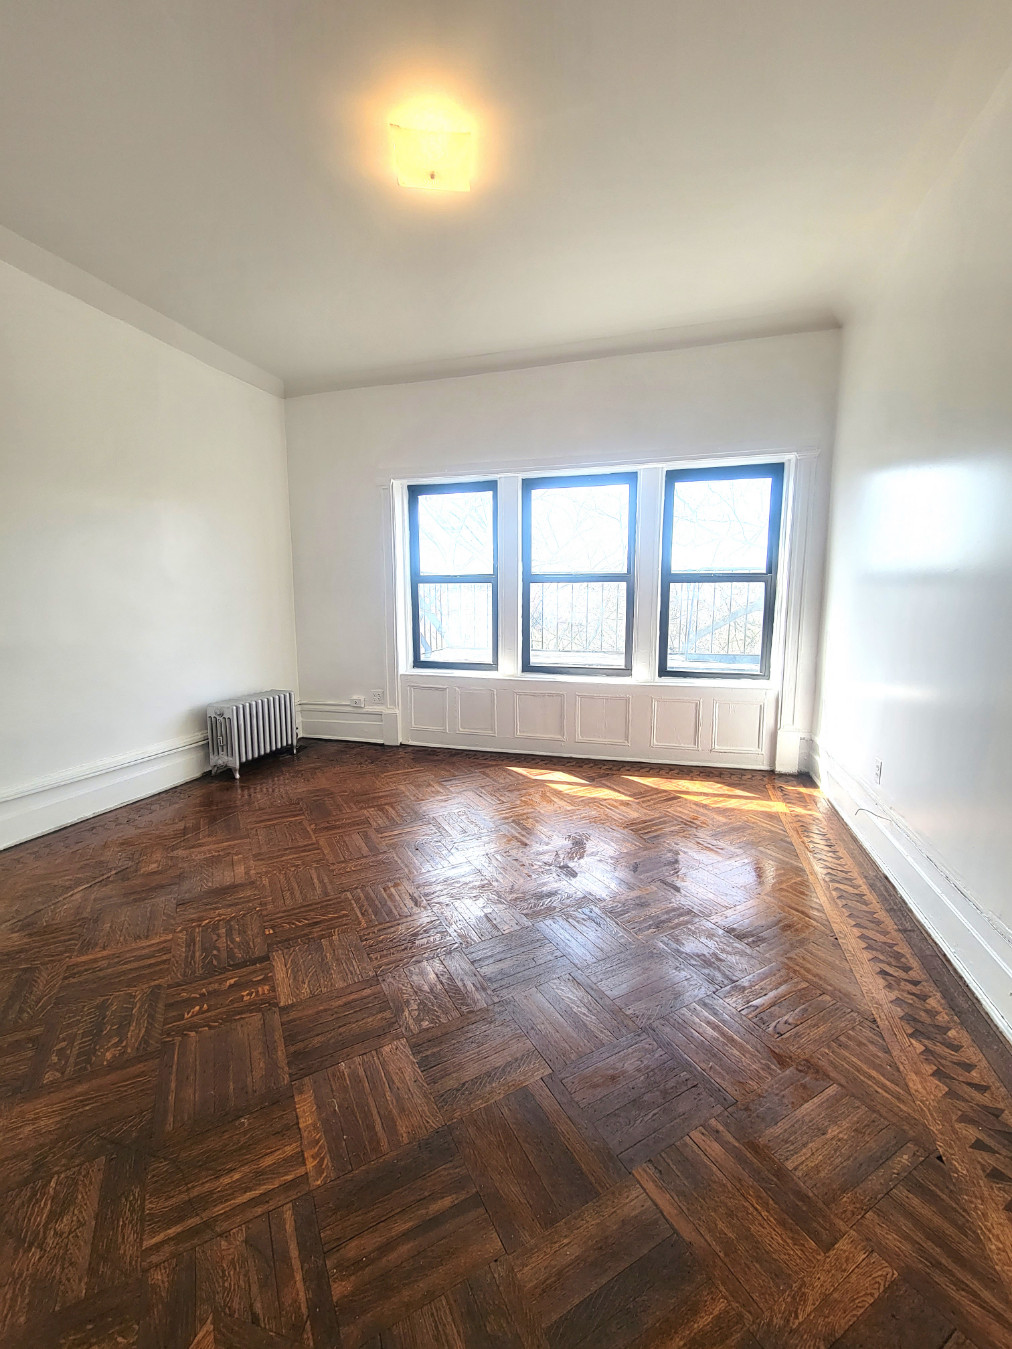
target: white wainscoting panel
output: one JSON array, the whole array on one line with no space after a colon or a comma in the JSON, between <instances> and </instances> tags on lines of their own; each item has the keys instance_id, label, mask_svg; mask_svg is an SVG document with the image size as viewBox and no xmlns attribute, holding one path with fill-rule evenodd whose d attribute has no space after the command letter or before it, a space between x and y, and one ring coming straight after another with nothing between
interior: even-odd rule
<instances>
[{"instance_id":1,"label":"white wainscoting panel","mask_svg":"<svg viewBox=\"0 0 1012 1349\"><path fill-rule=\"evenodd\" d=\"M751 768L773 768L776 750L777 692L766 684L692 682L677 686L669 682L529 676L504 676L453 671L411 671L399 675L402 743L532 754Z\"/></svg>"},{"instance_id":2,"label":"white wainscoting panel","mask_svg":"<svg viewBox=\"0 0 1012 1349\"><path fill-rule=\"evenodd\" d=\"M580 742L626 746L630 746L631 720L631 699L629 695L583 694L575 694L576 709L576 740Z\"/></svg>"},{"instance_id":3,"label":"white wainscoting panel","mask_svg":"<svg viewBox=\"0 0 1012 1349\"><path fill-rule=\"evenodd\" d=\"M464 734L478 734L495 736L497 728L496 703L496 691L492 688L457 688L457 730Z\"/></svg>"},{"instance_id":4,"label":"white wainscoting panel","mask_svg":"<svg viewBox=\"0 0 1012 1349\"><path fill-rule=\"evenodd\" d=\"M552 691L527 691L514 693L515 715L515 733L518 738L562 741L566 740L566 699L564 693Z\"/></svg>"},{"instance_id":5,"label":"white wainscoting panel","mask_svg":"<svg viewBox=\"0 0 1012 1349\"><path fill-rule=\"evenodd\" d=\"M432 731L446 734L448 729L447 718L447 687L411 684L408 689L409 697L409 727L411 731Z\"/></svg>"},{"instance_id":6,"label":"white wainscoting panel","mask_svg":"<svg viewBox=\"0 0 1012 1349\"><path fill-rule=\"evenodd\" d=\"M654 697L651 701L651 745L656 748L698 750L700 746L701 702L700 698L661 698Z\"/></svg>"},{"instance_id":7,"label":"white wainscoting panel","mask_svg":"<svg viewBox=\"0 0 1012 1349\"><path fill-rule=\"evenodd\" d=\"M714 701L711 745L714 752L727 753L758 752L762 750L763 720L763 704L753 699L718 699Z\"/></svg>"}]
</instances>

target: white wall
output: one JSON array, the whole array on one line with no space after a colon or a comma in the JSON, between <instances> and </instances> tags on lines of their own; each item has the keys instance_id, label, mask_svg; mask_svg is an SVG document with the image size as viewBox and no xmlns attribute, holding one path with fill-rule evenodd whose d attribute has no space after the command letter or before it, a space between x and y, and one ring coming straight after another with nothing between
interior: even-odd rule
<instances>
[{"instance_id":1,"label":"white wall","mask_svg":"<svg viewBox=\"0 0 1012 1349\"><path fill-rule=\"evenodd\" d=\"M0 263L0 673L3 707L0 731L0 846L196 775L205 768L203 705L209 700L266 686L295 687L295 653L283 408L280 397L215 368L6 264Z\"/></svg>"},{"instance_id":2,"label":"white wall","mask_svg":"<svg viewBox=\"0 0 1012 1349\"><path fill-rule=\"evenodd\" d=\"M821 738L821 770L826 789L1005 1025L1012 1026L1012 636L1012 91L1007 81L944 178L929 195L868 305L847 330L834 482ZM875 760L882 762L881 786L875 783Z\"/></svg>"},{"instance_id":3,"label":"white wall","mask_svg":"<svg viewBox=\"0 0 1012 1349\"><path fill-rule=\"evenodd\" d=\"M380 713L360 713L343 706L353 696L382 690L385 703L396 701L396 671L392 657L393 617L385 600L390 528L385 504L392 479L674 461L696 458L782 452L806 454L811 462L809 574L796 577L801 611L801 663L787 716L798 737L811 726L820 602L825 499L835 414L839 333L834 331L790 335L295 398L286 401L301 687L306 730L331 724L334 734L380 740Z\"/></svg>"}]
</instances>

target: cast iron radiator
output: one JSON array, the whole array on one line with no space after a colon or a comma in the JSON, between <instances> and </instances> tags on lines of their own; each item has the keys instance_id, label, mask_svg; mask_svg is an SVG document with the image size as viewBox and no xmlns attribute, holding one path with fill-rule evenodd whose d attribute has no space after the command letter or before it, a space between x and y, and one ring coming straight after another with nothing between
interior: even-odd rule
<instances>
[{"instance_id":1,"label":"cast iron radiator","mask_svg":"<svg viewBox=\"0 0 1012 1349\"><path fill-rule=\"evenodd\" d=\"M234 777L238 779L240 765L270 752L288 747L297 753L297 737L294 696L292 691L270 690L238 699L213 703L207 707L207 721L211 773L222 768L231 768Z\"/></svg>"}]
</instances>

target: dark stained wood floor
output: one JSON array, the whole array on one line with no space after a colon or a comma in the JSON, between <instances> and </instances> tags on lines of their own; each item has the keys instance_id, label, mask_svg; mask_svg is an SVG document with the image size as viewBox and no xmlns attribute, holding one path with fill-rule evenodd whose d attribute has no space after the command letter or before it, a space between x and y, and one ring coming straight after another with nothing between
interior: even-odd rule
<instances>
[{"instance_id":1,"label":"dark stained wood floor","mask_svg":"<svg viewBox=\"0 0 1012 1349\"><path fill-rule=\"evenodd\" d=\"M1004 1049L946 966L810 784L766 775L322 744L250 769L240 782L206 779L0 855L0 1344L226 1348L511 1346L963 1349L1012 1346L1012 1119Z\"/></svg>"}]
</instances>

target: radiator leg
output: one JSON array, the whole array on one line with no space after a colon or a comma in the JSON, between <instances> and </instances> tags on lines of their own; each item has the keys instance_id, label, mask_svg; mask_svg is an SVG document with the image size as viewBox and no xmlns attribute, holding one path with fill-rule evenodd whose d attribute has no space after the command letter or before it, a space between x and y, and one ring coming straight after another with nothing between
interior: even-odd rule
<instances>
[{"instance_id":1,"label":"radiator leg","mask_svg":"<svg viewBox=\"0 0 1012 1349\"><path fill-rule=\"evenodd\" d=\"M238 781L240 776L239 771L237 767L233 767L232 770L234 780Z\"/></svg>"}]
</instances>

